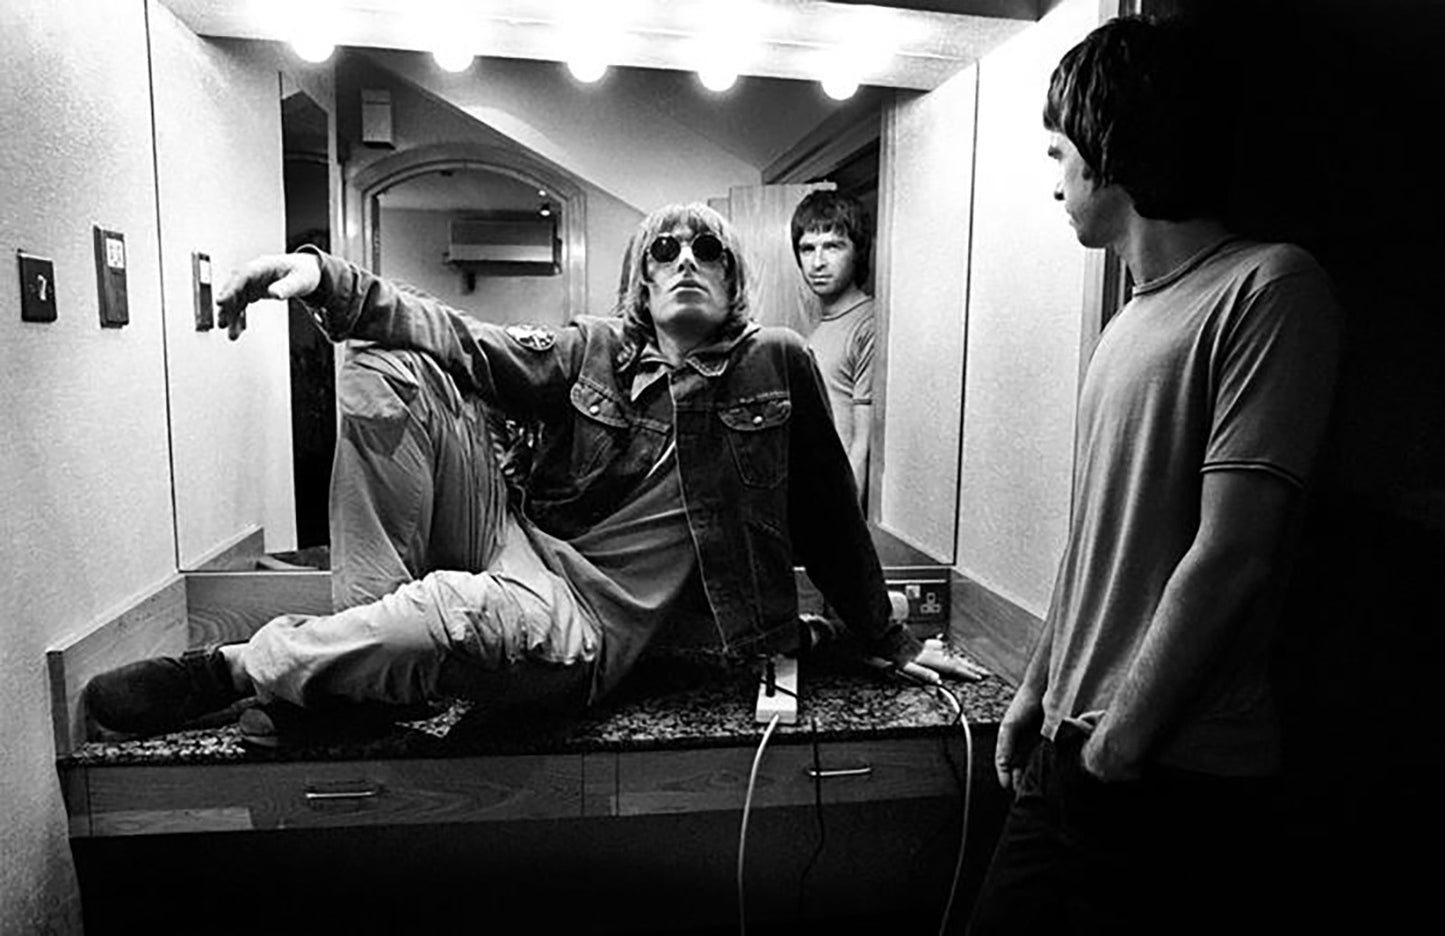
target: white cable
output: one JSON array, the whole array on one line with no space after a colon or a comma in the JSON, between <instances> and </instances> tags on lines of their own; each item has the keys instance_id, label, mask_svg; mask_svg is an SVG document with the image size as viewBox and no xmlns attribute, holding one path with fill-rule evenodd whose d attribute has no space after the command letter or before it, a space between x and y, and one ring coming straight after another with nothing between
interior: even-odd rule
<instances>
[{"instance_id":1,"label":"white cable","mask_svg":"<svg viewBox=\"0 0 1445 936\"><path fill-rule=\"evenodd\" d=\"M973 753L971 731L960 702L954 694L942 686L934 686L937 690L952 703L957 714L957 721L962 727L965 739L965 770L962 824L960 842L954 875L940 924L939 935L944 936L955 899L963 867L968 831L972 781L972 761Z\"/></svg>"},{"instance_id":2,"label":"white cable","mask_svg":"<svg viewBox=\"0 0 1445 936\"><path fill-rule=\"evenodd\" d=\"M778 725L780 716L774 714L763 734L752 764L742 816L739 839L737 867L737 887L740 936L746 936L746 919L744 895L744 865L747 828L756 779L763 753L772 733Z\"/></svg>"}]
</instances>

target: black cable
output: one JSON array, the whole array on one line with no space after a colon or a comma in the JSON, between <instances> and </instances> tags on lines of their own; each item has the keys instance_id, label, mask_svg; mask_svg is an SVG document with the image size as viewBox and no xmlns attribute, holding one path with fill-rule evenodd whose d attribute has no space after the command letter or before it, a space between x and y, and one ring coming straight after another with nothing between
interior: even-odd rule
<instances>
[{"instance_id":1,"label":"black cable","mask_svg":"<svg viewBox=\"0 0 1445 936\"><path fill-rule=\"evenodd\" d=\"M803 918L806 883L808 877L822 853L825 845L826 835L821 795L822 785L822 773L819 742L817 731L816 718L810 714L811 738L814 770L813 774L815 798L815 813L818 830L818 839L812 854L805 866L799 879L797 901L797 914L800 920Z\"/></svg>"}]
</instances>

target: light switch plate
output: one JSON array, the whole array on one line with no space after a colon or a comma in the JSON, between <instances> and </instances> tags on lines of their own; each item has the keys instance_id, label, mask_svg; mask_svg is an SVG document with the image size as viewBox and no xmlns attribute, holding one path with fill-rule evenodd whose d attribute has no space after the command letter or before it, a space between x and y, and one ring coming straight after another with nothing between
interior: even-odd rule
<instances>
[{"instance_id":1,"label":"light switch plate","mask_svg":"<svg viewBox=\"0 0 1445 936\"><path fill-rule=\"evenodd\" d=\"M52 259L36 256L17 250L17 264L19 271L22 321L33 322L50 322L57 320L57 307L55 295L55 279Z\"/></svg>"},{"instance_id":2,"label":"light switch plate","mask_svg":"<svg viewBox=\"0 0 1445 936\"><path fill-rule=\"evenodd\" d=\"M212 291L212 267L209 255L194 251L192 255L193 277L193 292L195 312L195 327L197 331L210 331L215 325Z\"/></svg>"},{"instance_id":3,"label":"light switch plate","mask_svg":"<svg viewBox=\"0 0 1445 936\"><path fill-rule=\"evenodd\" d=\"M121 327L129 323L126 277L127 258L123 234L106 230L96 225L94 229L94 237L100 321L102 327Z\"/></svg>"}]
</instances>

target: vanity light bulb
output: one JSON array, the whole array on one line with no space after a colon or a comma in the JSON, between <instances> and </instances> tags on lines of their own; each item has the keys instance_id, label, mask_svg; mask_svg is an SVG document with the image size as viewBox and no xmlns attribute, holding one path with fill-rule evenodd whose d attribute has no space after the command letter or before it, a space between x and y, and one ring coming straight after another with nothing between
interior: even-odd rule
<instances>
[{"instance_id":1,"label":"vanity light bulb","mask_svg":"<svg viewBox=\"0 0 1445 936\"><path fill-rule=\"evenodd\" d=\"M322 63L328 60L334 51L334 44L326 40L309 37L305 37L292 40L292 48L299 57L310 63Z\"/></svg>"},{"instance_id":2,"label":"vanity light bulb","mask_svg":"<svg viewBox=\"0 0 1445 936\"><path fill-rule=\"evenodd\" d=\"M698 77L701 83L709 90L715 92L725 92L736 83L738 76L736 71L724 68L706 68L698 71Z\"/></svg>"},{"instance_id":3,"label":"vanity light bulb","mask_svg":"<svg viewBox=\"0 0 1445 936\"><path fill-rule=\"evenodd\" d=\"M841 101L849 98L857 91L859 84L857 79L844 75L832 75L822 79L821 84L824 91L830 98Z\"/></svg>"},{"instance_id":4,"label":"vanity light bulb","mask_svg":"<svg viewBox=\"0 0 1445 936\"><path fill-rule=\"evenodd\" d=\"M574 58L567 63L569 70L577 80L586 83L591 83L601 79L606 72L608 67L607 63L596 59L578 59Z\"/></svg>"},{"instance_id":5,"label":"vanity light bulb","mask_svg":"<svg viewBox=\"0 0 1445 936\"><path fill-rule=\"evenodd\" d=\"M433 58L439 67L449 72L459 73L467 70L472 64L474 56L470 50L456 47L440 47L433 51Z\"/></svg>"}]
</instances>

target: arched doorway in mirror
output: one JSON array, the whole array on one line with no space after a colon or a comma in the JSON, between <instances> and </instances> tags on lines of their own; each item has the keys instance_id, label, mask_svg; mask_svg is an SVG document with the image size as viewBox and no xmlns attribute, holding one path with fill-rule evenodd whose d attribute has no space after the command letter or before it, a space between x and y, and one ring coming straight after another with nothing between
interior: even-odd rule
<instances>
[{"instance_id":1,"label":"arched doorway in mirror","mask_svg":"<svg viewBox=\"0 0 1445 936\"><path fill-rule=\"evenodd\" d=\"M475 145L438 145L407 150L365 168L354 181L362 204L365 263L376 273L412 286L482 320L504 323L519 321L562 324L573 311L586 308L585 243L585 197L577 184L527 153Z\"/></svg>"}]
</instances>

